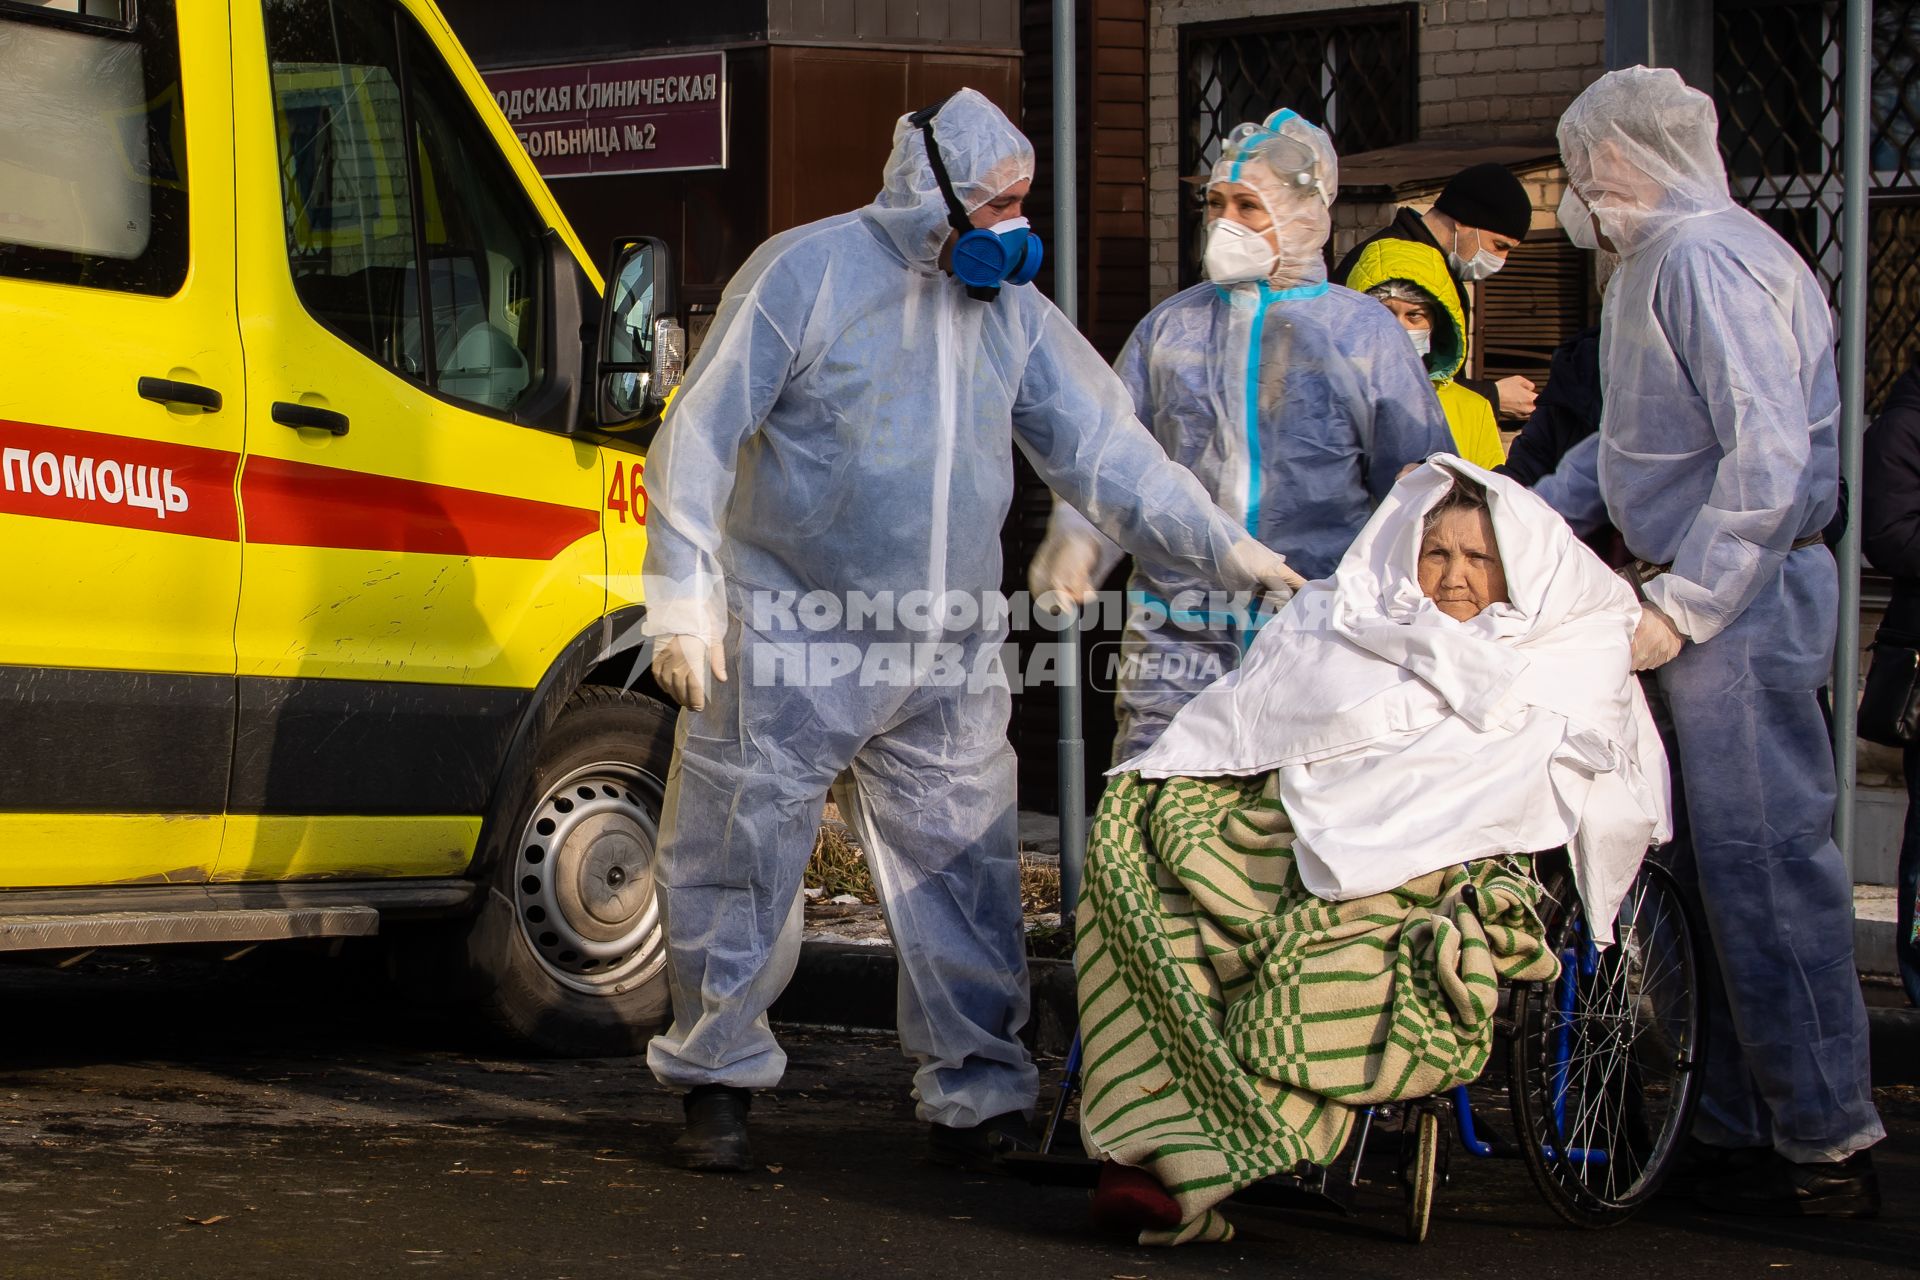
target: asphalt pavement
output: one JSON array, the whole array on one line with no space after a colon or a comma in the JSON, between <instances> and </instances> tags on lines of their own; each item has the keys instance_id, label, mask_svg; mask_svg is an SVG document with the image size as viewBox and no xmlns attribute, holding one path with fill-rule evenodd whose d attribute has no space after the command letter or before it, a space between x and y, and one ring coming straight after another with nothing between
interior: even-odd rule
<instances>
[{"instance_id":1,"label":"asphalt pavement","mask_svg":"<svg viewBox=\"0 0 1920 1280\"><path fill-rule=\"evenodd\" d=\"M691 1175L666 1163L679 1105L634 1060L532 1061L479 1039L461 1018L397 998L371 961L264 952L230 964L183 957L99 956L69 970L0 966L0 1277L383 1277L431 1270L471 1277L1140 1277L1207 1275L1350 1277L1747 1276L1911 1275L1920 1258L1920 1091L1897 1087L1880 1093L1891 1136L1877 1154L1889 1210L1871 1224L1720 1219L1664 1202L1614 1231L1578 1232L1551 1216L1520 1165L1455 1155L1427 1245L1402 1241L1398 1205L1384 1198L1351 1217L1234 1207L1235 1242L1152 1251L1092 1235L1085 1222L1085 1191L957 1172L928 1163L907 1096L911 1074L888 1035L783 1027L791 1062L786 1086L755 1101L757 1172L747 1176Z\"/></svg>"}]
</instances>

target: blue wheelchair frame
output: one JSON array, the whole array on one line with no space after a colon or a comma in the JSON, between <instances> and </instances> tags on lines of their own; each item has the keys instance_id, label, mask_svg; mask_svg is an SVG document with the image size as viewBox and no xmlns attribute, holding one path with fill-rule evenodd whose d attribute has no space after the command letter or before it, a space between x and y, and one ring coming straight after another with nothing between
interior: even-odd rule
<instances>
[{"instance_id":1,"label":"blue wheelchair frame","mask_svg":"<svg viewBox=\"0 0 1920 1280\"><path fill-rule=\"evenodd\" d=\"M1572 1034L1579 980L1596 976L1599 966L1599 953L1582 918L1575 925L1579 937L1576 946L1563 948L1559 955L1561 972L1555 984L1555 1010L1558 1016L1553 1036L1553 1104L1557 1128L1564 1134ZM1518 1152L1504 1151L1478 1136L1467 1085L1457 1085L1447 1094L1452 1101L1462 1146L1475 1157L1512 1156ZM1547 1159L1562 1159L1585 1164L1605 1164L1609 1155L1604 1149L1569 1148L1563 1153L1543 1144L1542 1153Z\"/></svg>"}]
</instances>

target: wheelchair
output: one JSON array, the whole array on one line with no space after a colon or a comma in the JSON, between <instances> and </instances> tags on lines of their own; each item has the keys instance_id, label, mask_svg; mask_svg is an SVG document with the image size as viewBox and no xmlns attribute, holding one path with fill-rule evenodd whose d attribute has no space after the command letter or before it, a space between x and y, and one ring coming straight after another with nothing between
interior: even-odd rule
<instances>
[{"instance_id":1,"label":"wheelchair","mask_svg":"<svg viewBox=\"0 0 1920 1280\"><path fill-rule=\"evenodd\" d=\"M1621 905L1611 948L1596 947L1563 851L1540 857L1544 935L1560 962L1560 975L1550 982L1512 983L1502 989L1494 1052L1483 1085L1504 1062L1510 1130L1502 1135L1476 1113L1465 1084L1438 1096L1362 1108L1346 1148L1328 1165L1303 1164L1242 1189L1228 1202L1352 1213L1367 1199L1397 1194L1404 1199L1404 1235L1417 1244L1429 1237L1435 1193L1449 1175L1448 1115L1462 1149L1475 1158L1521 1158L1550 1208L1574 1227L1597 1229L1624 1223L1657 1194L1691 1126L1705 1056L1699 961L1705 938L1673 874L1649 856ZM1039 1154L1006 1156L1009 1171L1038 1182L1091 1184L1097 1163L1059 1150L1069 1106L1077 1089L1080 1046L1076 1037Z\"/></svg>"}]
</instances>

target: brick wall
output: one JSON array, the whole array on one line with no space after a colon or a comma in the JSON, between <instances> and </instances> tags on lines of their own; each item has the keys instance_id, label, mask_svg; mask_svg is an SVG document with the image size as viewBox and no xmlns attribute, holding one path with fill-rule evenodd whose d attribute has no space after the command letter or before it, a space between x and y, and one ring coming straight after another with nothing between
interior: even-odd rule
<instances>
[{"instance_id":1,"label":"brick wall","mask_svg":"<svg viewBox=\"0 0 1920 1280\"><path fill-rule=\"evenodd\" d=\"M1421 139L1493 142L1551 139L1558 116L1573 98L1603 72L1604 0L1422 0L1418 39L1419 121ZM1350 0L1158 0L1150 5L1148 85L1152 295L1157 302L1177 289L1180 141L1178 137L1180 25L1365 7ZM1391 205L1336 211L1336 243L1355 239L1362 213L1367 225L1383 225ZM1556 188L1547 204L1536 206L1536 226L1545 226L1560 195Z\"/></svg>"},{"instance_id":2,"label":"brick wall","mask_svg":"<svg viewBox=\"0 0 1920 1280\"><path fill-rule=\"evenodd\" d=\"M1491 141L1520 141L1551 136L1556 120L1573 98L1603 72L1604 21L1600 0L1424 0L1419 38L1420 124L1423 138L1468 138Z\"/></svg>"}]
</instances>

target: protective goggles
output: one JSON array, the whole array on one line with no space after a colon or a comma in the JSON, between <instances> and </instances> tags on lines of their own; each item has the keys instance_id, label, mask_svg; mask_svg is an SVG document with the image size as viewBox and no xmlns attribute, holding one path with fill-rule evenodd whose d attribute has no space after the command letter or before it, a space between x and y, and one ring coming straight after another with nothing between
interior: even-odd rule
<instances>
[{"instance_id":1,"label":"protective goggles","mask_svg":"<svg viewBox=\"0 0 1920 1280\"><path fill-rule=\"evenodd\" d=\"M1298 117L1290 111L1281 111L1261 125L1241 124L1230 132L1223 145L1220 164L1214 171L1215 180L1239 182L1241 168L1249 161L1256 161L1272 173L1283 189L1298 192L1320 189L1320 158L1312 146L1302 139L1281 132L1274 126Z\"/></svg>"}]
</instances>

